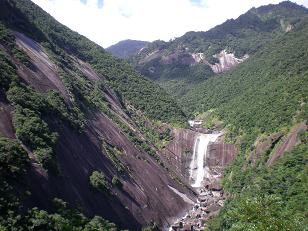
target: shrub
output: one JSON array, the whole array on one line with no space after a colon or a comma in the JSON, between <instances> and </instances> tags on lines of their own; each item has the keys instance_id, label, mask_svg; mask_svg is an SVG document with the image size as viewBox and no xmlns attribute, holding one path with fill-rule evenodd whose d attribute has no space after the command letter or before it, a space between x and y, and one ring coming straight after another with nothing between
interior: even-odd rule
<instances>
[{"instance_id":1,"label":"shrub","mask_svg":"<svg viewBox=\"0 0 308 231\"><path fill-rule=\"evenodd\" d=\"M93 171L90 177L90 185L94 188L100 191L108 192L110 189L110 188L105 176L104 176L102 172L97 171Z\"/></svg>"},{"instance_id":2,"label":"shrub","mask_svg":"<svg viewBox=\"0 0 308 231\"><path fill-rule=\"evenodd\" d=\"M117 187L120 188L124 187L123 186L122 182L120 180L117 176L114 176L112 179L112 184Z\"/></svg>"},{"instance_id":3,"label":"shrub","mask_svg":"<svg viewBox=\"0 0 308 231\"><path fill-rule=\"evenodd\" d=\"M102 230L116 231L117 229L115 224L110 222L106 220L101 217L97 216L96 216L90 220L85 226L84 231Z\"/></svg>"}]
</instances>

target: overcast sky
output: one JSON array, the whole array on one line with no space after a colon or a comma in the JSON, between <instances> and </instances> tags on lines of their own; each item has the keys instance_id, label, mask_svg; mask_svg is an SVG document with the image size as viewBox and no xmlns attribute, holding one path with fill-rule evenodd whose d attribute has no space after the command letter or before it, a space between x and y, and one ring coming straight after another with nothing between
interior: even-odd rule
<instances>
[{"instance_id":1,"label":"overcast sky","mask_svg":"<svg viewBox=\"0 0 308 231\"><path fill-rule=\"evenodd\" d=\"M281 0L32 0L59 21L70 28L87 37L105 48L122 40L127 39L132 39L150 41L161 39L166 41L182 35L188 31L205 31L218 24L222 23L226 20L232 18L236 18L251 8L272 3L275 4L281 2ZM301 5L308 7L308 0L292 0Z\"/></svg>"}]
</instances>

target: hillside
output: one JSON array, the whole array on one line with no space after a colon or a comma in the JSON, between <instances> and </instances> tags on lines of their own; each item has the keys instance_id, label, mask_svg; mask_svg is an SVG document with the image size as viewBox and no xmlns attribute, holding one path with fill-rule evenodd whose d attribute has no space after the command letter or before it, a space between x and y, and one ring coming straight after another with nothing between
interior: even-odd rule
<instances>
[{"instance_id":1,"label":"hillside","mask_svg":"<svg viewBox=\"0 0 308 231\"><path fill-rule=\"evenodd\" d=\"M210 77L227 71L247 59L275 37L285 33L293 28L296 23L307 13L307 9L290 2L286 1L276 5L269 5L251 9L247 12L236 19L232 19L205 32L188 32L182 36L169 42L160 41L156 41L150 44L132 59L132 63L136 69L149 78L156 81L170 93L179 97L199 83Z\"/></svg>"},{"instance_id":2,"label":"hillside","mask_svg":"<svg viewBox=\"0 0 308 231\"><path fill-rule=\"evenodd\" d=\"M302 18L301 22L296 25L293 30L285 34L278 36L259 50L246 61L230 71L218 77L213 77L195 87L180 99L181 103L187 111L199 114L206 112L223 119L225 124L230 130L238 135L249 134L250 138L249 146L255 138L257 134L273 132L301 120L307 118L307 110L306 106L308 85L307 76L308 68L306 62L308 55L308 44L306 40L308 32L308 20L307 16Z\"/></svg>"},{"instance_id":3,"label":"hillside","mask_svg":"<svg viewBox=\"0 0 308 231\"><path fill-rule=\"evenodd\" d=\"M160 149L172 139L170 132L173 125L184 126L186 117L175 101L158 86L142 77L125 62L113 57L96 44L59 23L29 0L0 0L0 67L1 71L0 92L0 215L0 230L117 230L116 225L120 228L139 229L143 226L154 225L161 227L167 224L169 219L189 205L177 194L171 188L185 192L189 198L194 198L193 192L169 166L161 155Z\"/></svg>"},{"instance_id":4,"label":"hillside","mask_svg":"<svg viewBox=\"0 0 308 231\"><path fill-rule=\"evenodd\" d=\"M106 47L106 51L110 52L110 53L119 58L126 59L127 59L137 54L140 50L146 46L149 42L136 40L124 40L107 48Z\"/></svg>"},{"instance_id":5,"label":"hillside","mask_svg":"<svg viewBox=\"0 0 308 231\"><path fill-rule=\"evenodd\" d=\"M190 90L179 100L186 110L206 122L204 126L208 128L225 129L225 138L228 142L236 144L239 150L236 159L226 170L224 178L224 190L230 194L232 199L226 205L218 217L209 222L211 230L246 230L253 226L258 230L304 230L308 223L307 216L307 176L308 156L307 148L308 90L308 45L307 41L308 31L308 18L306 14L286 33L279 34L257 49L247 60L231 70L221 75L212 77Z\"/></svg>"},{"instance_id":6,"label":"hillside","mask_svg":"<svg viewBox=\"0 0 308 231\"><path fill-rule=\"evenodd\" d=\"M253 8L235 20L229 20L206 32L190 32L170 42L158 41L149 44L128 60L136 70L126 61L115 57L96 44L61 24L29 0L1 0L0 6L0 230L157 230L164 230L173 223L180 229L191 230L191 224L211 230L305 230L308 225L308 134L307 130L308 108L308 9L290 2ZM192 128L185 124L188 118L202 123ZM200 188L191 188L198 178ZM184 214L188 214L186 223L181 220Z\"/></svg>"},{"instance_id":7,"label":"hillside","mask_svg":"<svg viewBox=\"0 0 308 231\"><path fill-rule=\"evenodd\" d=\"M207 221L210 230L302 230L308 225L307 214L307 173L307 128L308 110L307 106L308 90L308 68L306 60L308 60L308 10L291 2L283 2L276 5L270 5L254 8L234 20L229 20L206 32L190 32L170 42L157 41L150 44L133 59L133 65L143 74L157 82L176 98L190 116L204 121L203 128L208 129L221 130L225 132L225 141L236 146L238 151L236 158L226 169L224 179L224 190L230 197L218 216Z\"/></svg>"}]
</instances>

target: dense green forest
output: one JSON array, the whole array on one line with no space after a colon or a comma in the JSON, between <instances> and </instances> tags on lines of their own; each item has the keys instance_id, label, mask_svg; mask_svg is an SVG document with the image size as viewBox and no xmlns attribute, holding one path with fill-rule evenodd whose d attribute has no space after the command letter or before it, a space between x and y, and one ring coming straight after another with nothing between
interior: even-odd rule
<instances>
[{"instance_id":1,"label":"dense green forest","mask_svg":"<svg viewBox=\"0 0 308 231\"><path fill-rule=\"evenodd\" d=\"M258 50L247 60L234 69L226 73L212 77L203 83L196 86L179 100L187 112L193 112L192 116L202 118L205 114L207 119L215 122L206 124L211 128L218 124L227 131L226 140L236 144L239 150L236 159L226 170L224 180L224 188L230 195L228 202L218 217L210 221L211 230L304 230L308 223L307 212L307 198L308 188L307 173L308 159L307 132L302 133L295 149L291 152L287 153L272 166L268 167L266 163L275 148L275 142L271 148L263 153L255 163L249 161L251 153L256 149L257 141L261 137L267 137L277 132L286 135L294 125L308 119L307 95L308 83L308 68L306 60L308 60L308 45L307 41L308 31L308 22L307 17L303 17L300 21L295 24L293 29L287 33L278 35Z\"/></svg>"},{"instance_id":2,"label":"dense green forest","mask_svg":"<svg viewBox=\"0 0 308 231\"><path fill-rule=\"evenodd\" d=\"M283 128L291 126L292 124L307 118L307 106L308 70L306 61L308 58L307 42L308 28L308 21L306 17L293 31L278 37L260 50L253 56L233 70L225 74L213 77L196 87L180 99L181 103L188 112L193 112L197 115L210 110L213 116L217 116L223 120L226 128L230 131L230 136L234 135L242 137L243 150L248 150L255 140L258 135L265 134L270 134Z\"/></svg>"},{"instance_id":3,"label":"dense green forest","mask_svg":"<svg viewBox=\"0 0 308 231\"><path fill-rule=\"evenodd\" d=\"M205 119L204 126L208 128L225 129L226 133L226 141L233 143L238 147L239 152L234 162L225 171L224 189L230 194L230 199L218 217L210 221L210 227L214 230L303 230L307 225L307 156L307 132L302 134L300 143L292 152L287 154L271 167L266 166L266 162L274 151L277 143L273 143L271 149L263 152L257 163L251 162L250 157L255 150L259 140L277 133L286 135L294 125L308 119L307 95L308 89L308 45L307 41L308 33L308 26L307 9L290 2L283 2L277 5L270 5L254 8L234 20L232 19L206 32L189 32L184 35L169 42L157 41L150 44L137 55L131 61L141 73L157 82L179 101L185 112L192 118L198 118ZM202 62L196 65L184 64L180 61L190 53L203 53L207 61L212 64L219 61L213 56L223 50L234 53L237 58L249 53L249 58L232 70L222 74L214 75L210 68ZM163 62L165 57L177 57L170 63ZM153 60L149 58L152 54Z\"/></svg>"},{"instance_id":4,"label":"dense green forest","mask_svg":"<svg viewBox=\"0 0 308 231\"><path fill-rule=\"evenodd\" d=\"M307 197L308 193L308 142L307 144L308 133L306 132L301 134L300 143L292 152L287 153L270 168L261 164L256 167L248 166L244 172L239 160L226 171L227 176L225 180L225 190L232 194L232 197L221 211L219 216L209 221L211 230L306 230L308 223L308 201ZM229 177L232 171L232 182Z\"/></svg>"}]
</instances>

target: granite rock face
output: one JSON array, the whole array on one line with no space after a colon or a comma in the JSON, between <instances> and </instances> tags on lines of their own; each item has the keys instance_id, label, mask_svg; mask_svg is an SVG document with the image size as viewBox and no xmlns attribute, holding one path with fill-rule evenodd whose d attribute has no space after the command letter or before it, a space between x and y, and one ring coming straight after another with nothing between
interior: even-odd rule
<instances>
[{"instance_id":1,"label":"granite rock face","mask_svg":"<svg viewBox=\"0 0 308 231\"><path fill-rule=\"evenodd\" d=\"M164 156L177 173L181 174L185 180L189 181L189 168L192 157L194 151L195 141L196 137L201 133L188 129L177 129L173 131L174 140L167 145L162 152ZM236 150L235 145L231 144L227 144L223 143L222 139L218 139L218 142L210 143L209 145L204 164L208 167L211 178L221 178L224 168L229 162L233 160L236 154ZM217 185L217 182L212 184Z\"/></svg>"},{"instance_id":2,"label":"granite rock face","mask_svg":"<svg viewBox=\"0 0 308 231\"><path fill-rule=\"evenodd\" d=\"M232 53L227 53L226 50L222 50L220 53L213 56L219 60L219 63L215 63L214 65L210 65L214 73L216 73L216 74L224 72L239 64L245 60L250 56L246 55L241 58L236 58L234 54Z\"/></svg>"},{"instance_id":3,"label":"granite rock face","mask_svg":"<svg viewBox=\"0 0 308 231\"><path fill-rule=\"evenodd\" d=\"M189 208L190 204L180 195L185 194L187 198L194 200L195 194L189 188L170 177L169 172L155 161L148 153L137 148L122 131L119 125L102 112L98 111L90 111L87 116L87 122L81 134L66 124L56 123L52 124L52 131L58 132L59 140L56 149L57 163L62 174L56 175L50 174L38 164L32 152L24 144L23 146L31 158L30 168L24 182L31 194L24 202L26 208L38 207L47 211L53 211L54 207L52 202L53 198L61 198L73 207L81 207L84 214L89 217L99 215L117 224L122 228L137 230L153 221L161 227L168 223L168 218L176 216L181 211ZM53 90L59 93L68 105L70 102L71 92L65 85L60 75L58 64L54 62L48 52L37 42L24 34L15 32L16 44L28 56L33 68L28 68L18 60L11 57L11 60L16 67L16 71L21 81L37 92L45 92ZM104 145L109 145L121 151L122 155L117 156L117 161L127 167L124 175L119 175L123 188L111 187L109 195L93 190L89 182L89 177L93 171L101 171L108 182L112 182L112 177L118 174L118 170ZM6 98L4 92L0 91L0 136L12 139L17 139L12 122L14 108ZM140 132L134 122L129 116L120 102L119 96L106 85L103 93L110 108L120 119L136 133ZM85 81L94 82L104 77L98 74L91 65L72 56L71 65L82 73ZM0 50L10 57L9 53L0 45ZM56 119L51 114L49 120Z\"/></svg>"}]
</instances>

